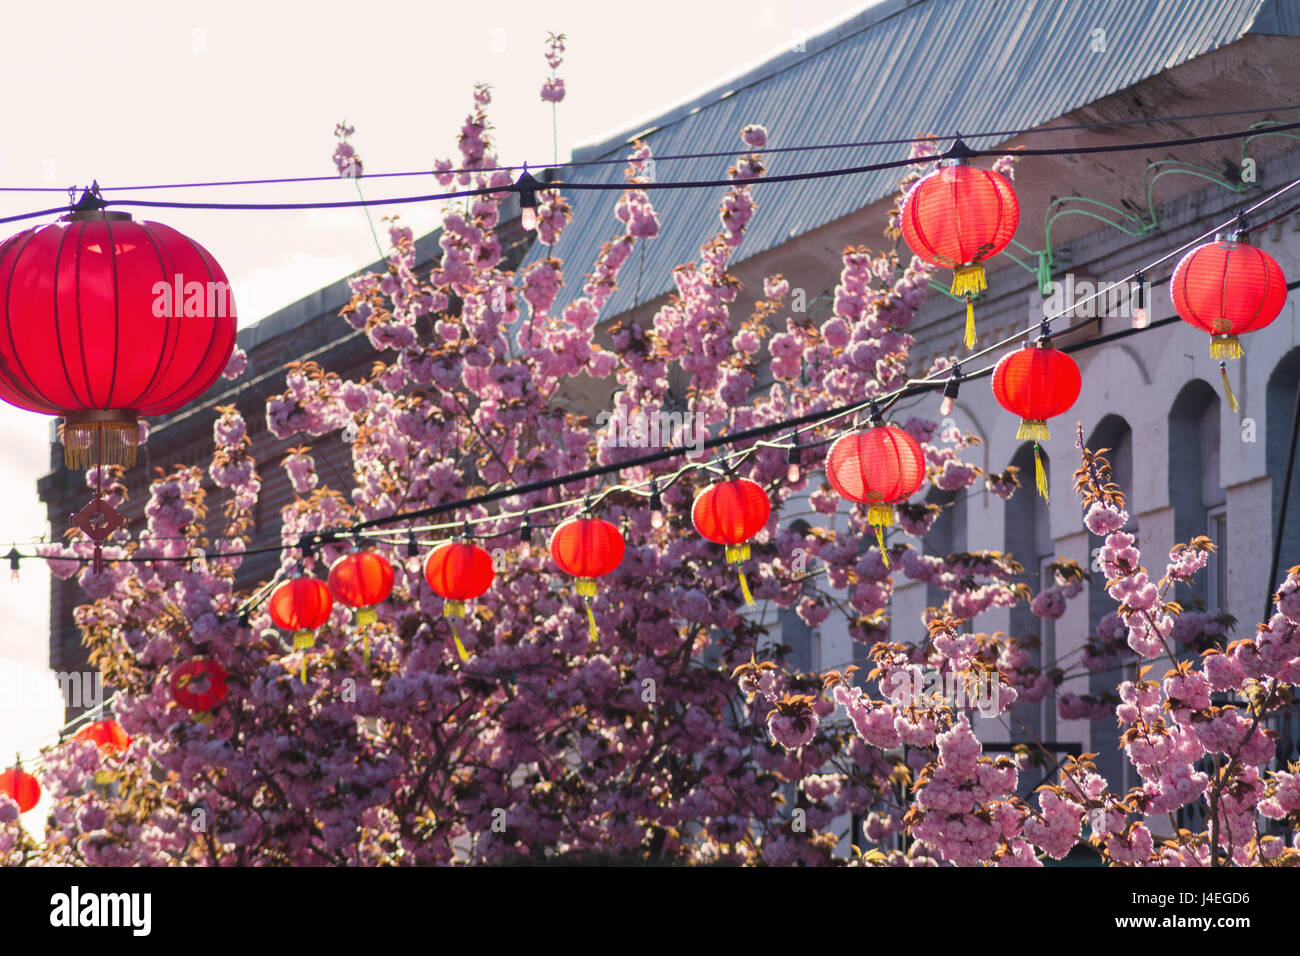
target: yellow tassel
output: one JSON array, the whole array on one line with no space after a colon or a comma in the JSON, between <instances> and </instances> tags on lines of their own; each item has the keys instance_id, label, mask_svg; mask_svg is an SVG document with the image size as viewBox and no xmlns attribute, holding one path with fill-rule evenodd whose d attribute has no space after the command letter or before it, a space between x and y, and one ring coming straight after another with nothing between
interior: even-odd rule
<instances>
[{"instance_id":1,"label":"yellow tassel","mask_svg":"<svg viewBox=\"0 0 1300 956\"><path fill-rule=\"evenodd\" d=\"M877 524L875 527L878 544L881 554L883 564L887 568L891 566L883 537L883 527Z\"/></svg>"},{"instance_id":2,"label":"yellow tassel","mask_svg":"<svg viewBox=\"0 0 1300 956\"><path fill-rule=\"evenodd\" d=\"M307 660L307 656L305 651L302 656L301 671L300 677L302 682L306 684Z\"/></svg>"},{"instance_id":3,"label":"yellow tassel","mask_svg":"<svg viewBox=\"0 0 1300 956\"><path fill-rule=\"evenodd\" d=\"M357 626L364 627L374 623L378 618L377 613L373 607L365 607L356 611L355 618L355 622Z\"/></svg>"},{"instance_id":4,"label":"yellow tassel","mask_svg":"<svg viewBox=\"0 0 1300 956\"><path fill-rule=\"evenodd\" d=\"M586 602L585 605L589 628L590 639L593 644L598 643L598 633L597 626L592 608L589 602Z\"/></svg>"},{"instance_id":5,"label":"yellow tassel","mask_svg":"<svg viewBox=\"0 0 1300 956\"><path fill-rule=\"evenodd\" d=\"M451 621L454 641L460 660L463 662L469 660L469 655L459 636L458 628L454 617Z\"/></svg>"},{"instance_id":6,"label":"yellow tassel","mask_svg":"<svg viewBox=\"0 0 1300 956\"><path fill-rule=\"evenodd\" d=\"M106 769L100 769L95 772L94 779L95 784L102 786L110 785L116 777L116 772Z\"/></svg>"},{"instance_id":7,"label":"yellow tassel","mask_svg":"<svg viewBox=\"0 0 1300 956\"><path fill-rule=\"evenodd\" d=\"M867 516L868 523L883 527L891 527L894 523L894 510L891 504L880 502L869 503Z\"/></svg>"},{"instance_id":8,"label":"yellow tassel","mask_svg":"<svg viewBox=\"0 0 1300 956\"><path fill-rule=\"evenodd\" d=\"M1239 404L1232 389L1226 369L1225 363L1221 361L1220 367L1222 382L1226 399L1233 413L1239 413L1240 409Z\"/></svg>"},{"instance_id":9,"label":"yellow tassel","mask_svg":"<svg viewBox=\"0 0 1300 956\"><path fill-rule=\"evenodd\" d=\"M195 719L198 724L211 725L213 719L213 715L211 711L205 711L198 715Z\"/></svg>"},{"instance_id":10,"label":"yellow tassel","mask_svg":"<svg viewBox=\"0 0 1300 956\"><path fill-rule=\"evenodd\" d=\"M370 650L368 636L368 632L363 633L363 667L368 669L370 665Z\"/></svg>"},{"instance_id":11,"label":"yellow tassel","mask_svg":"<svg viewBox=\"0 0 1300 956\"><path fill-rule=\"evenodd\" d=\"M966 301L966 318L964 344L967 350L973 349L976 343L976 335L974 321L974 317L973 302L968 295Z\"/></svg>"},{"instance_id":12,"label":"yellow tassel","mask_svg":"<svg viewBox=\"0 0 1300 956\"><path fill-rule=\"evenodd\" d=\"M747 607L752 607L755 603L746 578L744 571L740 569L739 574L739 579L743 598Z\"/></svg>"},{"instance_id":13,"label":"yellow tassel","mask_svg":"<svg viewBox=\"0 0 1300 956\"><path fill-rule=\"evenodd\" d=\"M595 579L591 578L579 578L576 582L576 590L579 595L585 598L591 598L595 596L597 592L597 585Z\"/></svg>"},{"instance_id":14,"label":"yellow tassel","mask_svg":"<svg viewBox=\"0 0 1300 956\"><path fill-rule=\"evenodd\" d=\"M444 605L444 616L449 618L464 617L466 614L466 608L464 602L452 600L447 600Z\"/></svg>"},{"instance_id":15,"label":"yellow tassel","mask_svg":"<svg viewBox=\"0 0 1300 956\"><path fill-rule=\"evenodd\" d=\"M1046 473L1042 461L1039 446L1035 442L1034 449L1035 471L1037 489L1043 498L1045 502L1050 503Z\"/></svg>"},{"instance_id":16,"label":"yellow tassel","mask_svg":"<svg viewBox=\"0 0 1300 956\"><path fill-rule=\"evenodd\" d=\"M1238 359L1244 356L1244 352L1237 337L1233 335L1212 335L1210 350L1210 354L1213 359Z\"/></svg>"},{"instance_id":17,"label":"yellow tassel","mask_svg":"<svg viewBox=\"0 0 1300 956\"><path fill-rule=\"evenodd\" d=\"M954 296L964 295L968 298L987 289L985 271L983 265L978 262L955 268L951 291Z\"/></svg>"},{"instance_id":18,"label":"yellow tassel","mask_svg":"<svg viewBox=\"0 0 1300 956\"><path fill-rule=\"evenodd\" d=\"M1016 437L1020 440L1045 441L1050 439L1050 432L1045 420L1038 420L1022 419Z\"/></svg>"},{"instance_id":19,"label":"yellow tassel","mask_svg":"<svg viewBox=\"0 0 1300 956\"><path fill-rule=\"evenodd\" d=\"M303 650L314 646L314 635L312 631L308 630L299 630L293 634L293 646L294 650Z\"/></svg>"},{"instance_id":20,"label":"yellow tassel","mask_svg":"<svg viewBox=\"0 0 1300 956\"><path fill-rule=\"evenodd\" d=\"M729 563L739 563L748 560L751 555L750 543L746 542L740 544L727 546L725 552L726 561Z\"/></svg>"}]
</instances>

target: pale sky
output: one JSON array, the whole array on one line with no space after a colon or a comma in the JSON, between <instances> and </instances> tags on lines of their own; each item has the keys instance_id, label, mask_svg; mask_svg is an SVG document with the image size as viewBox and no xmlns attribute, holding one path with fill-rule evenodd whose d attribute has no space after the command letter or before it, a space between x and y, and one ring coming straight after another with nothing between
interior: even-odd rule
<instances>
[{"instance_id":1,"label":"pale sky","mask_svg":"<svg viewBox=\"0 0 1300 956\"><path fill-rule=\"evenodd\" d=\"M7 78L0 185L61 187L98 181L108 195L227 202L333 201L356 198L352 182L140 192L120 186L333 174L334 125L344 119L357 128L352 141L369 173L430 169L436 158L456 158L455 137L480 80L494 88L490 115L501 160L542 165L552 159L552 110L538 95L547 71L543 50L547 31L565 33L567 50L559 73L568 88L557 117L560 160L572 145L625 127L792 45L797 39L873 4L857 0L753 0L744 4L670 0L621 4L504 0L491 4L432 2L346 3L329 0L118 0L7 4L0 56ZM378 258L362 209L293 212L130 210L135 216L166 222L200 242L221 262L235 288L243 326ZM53 682L48 670L48 572L29 560L15 585L0 565L0 613L5 623L0 659L0 735L0 763L21 747L27 756L58 729L60 712L34 690ZM52 532L34 484L49 468L49 419L0 404L0 550ZM432 176L362 182L367 198L437 192ZM65 193L0 193L0 217L60 205ZM402 218L419 236L438 225L437 208L402 206ZM46 219L6 226L2 238ZM383 239L381 218L395 207L373 212Z\"/></svg>"}]
</instances>

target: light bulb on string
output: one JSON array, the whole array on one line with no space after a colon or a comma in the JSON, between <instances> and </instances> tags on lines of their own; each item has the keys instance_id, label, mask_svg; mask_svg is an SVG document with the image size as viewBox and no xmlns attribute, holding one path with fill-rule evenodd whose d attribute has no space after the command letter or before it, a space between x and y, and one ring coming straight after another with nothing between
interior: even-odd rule
<instances>
[{"instance_id":1,"label":"light bulb on string","mask_svg":"<svg viewBox=\"0 0 1300 956\"><path fill-rule=\"evenodd\" d=\"M795 436L792 433L791 438L792 443L787 453L787 480L792 483L799 482L801 475L801 447L798 443Z\"/></svg>"},{"instance_id":2,"label":"light bulb on string","mask_svg":"<svg viewBox=\"0 0 1300 956\"><path fill-rule=\"evenodd\" d=\"M960 364L954 366L953 372L944 387L939 412L942 417L949 417L955 412L955 401L958 395L961 379Z\"/></svg>"},{"instance_id":3,"label":"light bulb on string","mask_svg":"<svg viewBox=\"0 0 1300 956\"><path fill-rule=\"evenodd\" d=\"M525 515L523 524L520 529L520 545L519 549L521 558L526 558L530 556L531 550L532 527L530 515Z\"/></svg>"},{"instance_id":4,"label":"light bulb on string","mask_svg":"<svg viewBox=\"0 0 1300 956\"><path fill-rule=\"evenodd\" d=\"M515 187L519 194L519 203L521 212L520 225L526 231L534 231L537 226L537 200L536 191L543 185L528 172L525 164L524 171L516 182Z\"/></svg>"},{"instance_id":5,"label":"light bulb on string","mask_svg":"<svg viewBox=\"0 0 1300 956\"><path fill-rule=\"evenodd\" d=\"M1139 271L1135 275L1135 280L1137 284L1134 305L1132 312L1132 327L1136 329L1146 328L1150 323L1145 304L1145 277L1143 272Z\"/></svg>"},{"instance_id":6,"label":"light bulb on string","mask_svg":"<svg viewBox=\"0 0 1300 956\"><path fill-rule=\"evenodd\" d=\"M662 501L658 487L657 480L652 480L650 494L651 522L652 527L656 529L662 528L665 522L662 505Z\"/></svg>"},{"instance_id":7,"label":"light bulb on string","mask_svg":"<svg viewBox=\"0 0 1300 956\"><path fill-rule=\"evenodd\" d=\"M16 583L20 580L20 560L21 556L15 547L12 547L5 557L8 557L11 574L11 582Z\"/></svg>"}]
</instances>

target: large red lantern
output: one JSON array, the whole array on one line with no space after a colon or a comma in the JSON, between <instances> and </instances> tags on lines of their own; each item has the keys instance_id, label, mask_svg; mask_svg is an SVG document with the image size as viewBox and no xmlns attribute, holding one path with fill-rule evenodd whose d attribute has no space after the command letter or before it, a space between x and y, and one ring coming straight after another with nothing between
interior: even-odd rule
<instances>
[{"instance_id":1,"label":"large red lantern","mask_svg":"<svg viewBox=\"0 0 1300 956\"><path fill-rule=\"evenodd\" d=\"M1183 320L1211 335L1210 352L1212 358L1220 360L1220 369L1227 399L1234 412L1239 408L1229 382L1224 360L1239 358L1243 352L1238 336L1267 326L1277 318L1287 299L1286 279L1278 263L1265 252L1250 245L1239 233L1233 232L1191 250L1178 264L1170 280L1170 294L1176 311Z\"/></svg>"},{"instance_id":2,"label":"large red lantern","mask_svg":"<svg viewBox=\"0 0 1300 956\"><path fill-rule=\"evenodd\" d=\"M903 237L916 255L930 264L954 269L952 294L966 296L965 346L969 349L975 345L975 336L972 297L986 288L984 262L1004 249L1012 239L1018 225L1019 209L1017 197L1009 181L997 172L968 166L969 149L959 140L933 171L916 182L905 197L901 212L900 224Z\"/></svg>"},{"instance_id":3,"label":"large red lantern","mask_svg":"<svg viewBox=\"0 0 1300 956\"><path fill-rule=\"evenodd\" d=\"M452 541L440 545L431 552L425 564L425 578L434 592L444 599L444 616L450 619L457 652L462 661L468 660L468 653L459 637L457 619L466 616L465 602L483 595L493 583L495 572L491 555L483 548L465 541Z\"/></svg>"},{"instance_id":4,"label":"large red lantern","mask_svg":"<svg viewBox=\"0 0 1300 956\"><path fill-rule=\"evenodd\" d=\"M154 222L135 222L128 213L107 211L93 186L70 213L58 222L25 230L0 245L0 399L23 409L64 417L64 457L68 468L134 464L139 435L138 417L172 412L205 393L225 368L235 343L237 321L227 276L206 249L170 227ZM100 544L121 525L121 516L97 495L76 522L96 543L96 568Z\"/></svg>"},{"instance_id":5,"label":"large red lantern","mask_svg":"<svg viewBox=\"0 0 1300 956\"><path fill-rule=\"evenodd\" d=\"M925 477L924 454L918 442L910 433L894 426L875 424L866 430L843 435L832 445L826 460L827 477L835 491L848 500L868 504L867 520L875 528L882 559L889 565L883 538L883 528L894 524L893 504L905 500L918 490Z\"/></svg>"},{"instance_id":6,"label":"large red lantern","mask_svg":"<svg viewBox=\"0 0 1300 956\"><path fill-rule=\"evenodd\" d=\"M1039 443L1050 438L1047 420L1067 412L1078 399L1081 389L1081 374L1078 366L1070 356L1045 342L1027 346L1003 356L995 368L992 379L992 390L1000 406L1022 418L1017 434L1017 439L1034 441L1036 483L1039 491L1046 501L1048 496L1045 471L1042 466Z\"/></svg>"},{"instance_id":7,"label":"large red lantern","mask_svg":"<svg viewBox=\"0 0 1300 956\"><path fill-rule=\"evenodd\" d=\"M707 486L697 495L692 508L692 520L697 532L707 539L726 546L725 556L728 563L739 564L749 559L751 554L749 540L766 526L771 510L769 496L756 482L745 478L733 478ZM747 605L754 604L743 568L739 572L742 594Z\"/></svg>"},{"instance_id":8,"label":"large red lantern","mask_svg":"<svg viewBox=\"0 0 1300 956\"><path fill-rule=\"evenodd\" d=\"M179 665L173 672L170 682L171 695L179 705L199 714L198 721L205 723L211 722L211 709L227 696L226 671L219 661L209 658L194 658Z\"/></svg>"},{"instance_id":9,"label":"large red lantern","mask_svg":"<svg viewBox=\"0 0 1300 956\"><path fill-rule=\"evenodd\" d=\"M20 813L24 813L35 807L40 800L41 790L38 780L35 776L22 770L20 765L16 764L13 768L0 773L0 792L7 795L17 803Z\"/></svg>"},{"instance_id":10,"label":"large red lantern","mask_svg":"<svg viewBox=\"0 0 1300 956\"><path fill-rule=\"evenodd\" d=\"M597 591L596 579L616 570L625 554L625 544L621 532L610 522L595 517L577 516L563 522L553 531L550 546L553 559L561 571L576 578L576 590L585 600L591 637L594 642L598 636L594 616L590 603Z\"/></svg>"}]
</instances>

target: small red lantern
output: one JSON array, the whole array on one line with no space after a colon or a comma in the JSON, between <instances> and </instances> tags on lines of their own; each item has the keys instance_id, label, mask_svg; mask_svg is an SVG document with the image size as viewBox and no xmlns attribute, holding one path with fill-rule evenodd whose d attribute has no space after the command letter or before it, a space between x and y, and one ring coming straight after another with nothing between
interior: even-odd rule
<instances>
[{"instance_id":1,"label":"small red lantern","mask_svg":"<svg viewBox=\"0 0 1300 956\"><path fill-rule=\"evenodd\" d=\"M933 171L916 182L905 197L901 211L900 224L904 239L918 257L931 264L954 269L952 295L965 295L967 305L965 343L968 349L975 345L975 337L972 296L987 288L983 263L1004 249L1012 239L1018 225L1019 209L1017 197L1010 183L999 173L970 166L967 161L973 154L959 139Z\"/></svg>"},{"instance_id":2,"label":"small red lantern","mask_svg":"<svg viewBox=\"0 0 1300 956\"><path fill-rule=\"evenodd\" d=\"M1286 279L1277 262L1265 252L1252 246L1235 231L1191 250L1178 264L1170 280L1170 294L1176 311L1183 320L1211 335L1210 355L1218 360L1227 399L1234 412L1240 409L1228 381L1225 360L1239 358L1243 353L1238 336L1267 326L1277 318L1287 299Z\"/></svg>"},{"instance_id":3,"label":"small red lantern","mask_svg":"<svg viewBox=\"0 0 1300 956\"><path fill-rule=\"evenodd\" d=\"M697 495L692 508L692 520L697 532L707 539L726 546L725 556L728 563L739 564L749 559L751 554L749 542L767 523L771 509L768 495L757 482L744 478L733 478L707 486ZM746 605L754 604L743 568L739 573L741 588Z\"/></svg>"},{"instance_id":4,"label":"small red lantern","mask_svg":"<svg viewBox=\"0 0 1300 956\"><path fill-rule=\"evenodd\" d=\"M889 564L883 537L883 528L894 524L893 504L905 500L918 490L925 477L924 454L917 440L909 433L895 426L883 425L874 417L873 427L841 436L831 447L826 462L827 477L835 491L848 500L868 504L867 521L875 527L883 562Z\"/></svg>"},{"instance_id":5,"label":"small red lantern","mask_svg":"<svg viewBox=\"0 0 1300 956\"><path fill-rule=\"evenodd\" d=\"M209 658L195 658L181 664L174 670L170 682L170 688L173 699L181 706L200 714L199 721L204 723L211 722L211 709L227 696L226 671L219 661Z\"/></svg>"},{"instance_id":6,"label":"small red lantern","mask_svg":"<svg viewBox=\"0 0 1300 956\"><path fill-rule=\"evenodd\" d=\"M62 437L66 466L83 469L96 465L133 466L139 439L138 417L170 413L200 396L215 382L227 364L235 344L237 317L226 275L207 249L160 222L135 222L127 212L108 212L96 186L90 187L70 214L57 222L24 230L0 245L0 399L26 410L65 417ZM77 516L76 523L95 543L95 568L99 567L99 548L124 520L97 492L94 501Z\"/></svg>"},{"instance_id":7,"label":"small red lantern","mask_svg":"<svg viewBox=\"0 0 1300 956\"><path fill-rule=\"evenodd\" d=\"M996 365L992 379L992 390L1000 406L1022 418L1017 434L1017 439L1034 441L1036 481L1039 492L1047 501L1048 491L1038 443L1051 437L1045 420L1067 412L1078 399L1081 389L1081 374L1077 365L1069 355L1053 347L1044 340L1007 354Z\"/></svg>"},{"instance_id":8,"label":"small red lantern","mask_svg":"<svg viewBox=\"0 0 1300 956\"><path fill-rule=\"evenodd\" d=\"M75 735L75 739L81 741L89 741L95 744L102 753L111 754L117 752L124 752L130 745L132 741L120 724L114 720L102 720L90 724L83 728Z\"/></svg>"},{"instance_id":9,"label":"small red lantern","mask_svg":"<svg viewBox=\"0 0 1300 956\"><path fill-rule=\"evenodd\" d=\"M625 543L621 533L612 523L598 518L579 516L563 521L554 531L550 544L552 558L561 571L576 578L576 592L585 599L591 637L594 642L598 637L594 615L589 603L596 593L596 579L615 570L621 562L625 552Z\"/></svg>"},{"instance_id":10,"label":"small red lantern","mask_svg":"<svg viewBox=\"0 0 1300 956\"><path fill-rule=\"evenodd\" d=\"M306 683L306 650L315 645L314 631L327 621L332 611L333 601L328 587L320 580L310 576L298 575L283 582L275 589L268 603L268 609L273 622L282 629L293 632L293 650L304 650L301 678Z\"/></svg>"},{"instance_id":11,"label":"small red lantern","mask_svg":"<svg viewBox=\"0 0 1300 956\"><path fill-rule=\"evenodd\" d=\"M445 602L443 615L450 619L456 648L461 661L468 660L469 655L460 639L456 620L466 616L465 602L477 598L487 591L494 581L495 571L491 555L483 548L465 541L454 541L445 543L435 548L426 561L425 576L427 583Z\"/></svg>"},{"instance_id":12,"label":"small red lantern","mask_svg":"<svg viewBox=\"0 0 1300 956\"><path fill-rule=\"evenodd\" d=\"M83 728L75 735L75 739L81 741L89 741L95 744L102 754L108 755L125 752L130 745L132 740L116 720L102 720L90 724ZM109 785L116 775L111 769L101 768L95 772L95 783L102 785Z\"/></svg>"},{"instance_id":13,"label":"small red lantern","mask_svg":"<svg viewBox=\"0 0 1300 956\"><path fill-rule=\"evenodd\" d=\"M17 759L14 767L0 774L0 792L7 795L17 803L20 813L24 813L34 808L40 799L41 790L37 777L22 770Z\"/></svg>"}]
</instances>

